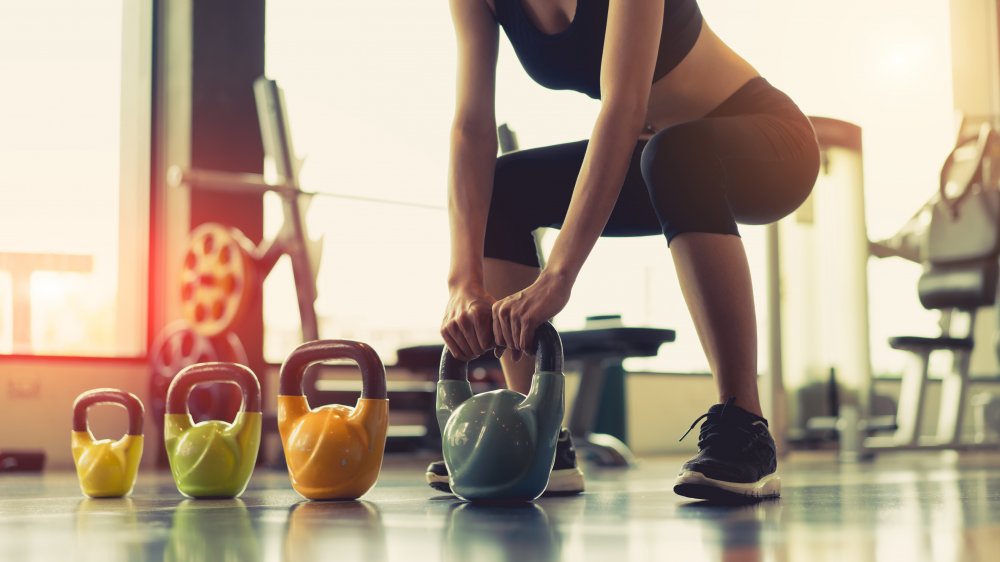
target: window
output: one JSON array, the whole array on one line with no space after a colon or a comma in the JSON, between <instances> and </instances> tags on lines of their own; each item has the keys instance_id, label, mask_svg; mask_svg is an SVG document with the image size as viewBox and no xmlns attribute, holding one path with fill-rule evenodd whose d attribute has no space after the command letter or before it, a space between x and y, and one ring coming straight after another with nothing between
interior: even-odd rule
<instances>
[{"instance_id":1,"label":"window","mask_svg":"<svg viewBox=\"0 0 1000 562\"><path fill-rule=\"evenodd\" d=\"M89 356L139 356L144 352L147 266L151 13L148 2L82 2L57 0L43 3L8 3L0 20L0 72L4 77L0 108L0 308L0 353Z\"/></svg>"}]
</instances>

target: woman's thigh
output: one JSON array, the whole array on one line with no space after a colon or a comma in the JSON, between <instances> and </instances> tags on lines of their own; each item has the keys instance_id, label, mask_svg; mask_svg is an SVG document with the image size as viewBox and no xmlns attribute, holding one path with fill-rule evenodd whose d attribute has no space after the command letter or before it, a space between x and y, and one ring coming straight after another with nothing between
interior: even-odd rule
<instances>
[{"instance_id":1,"label":"woman's thigh","mask_svg":"<svg viewBox=\"0 0 1000 562\"><path fill-rule=\"evenodd\" d=\"M495 221L530 230L542 227L560 228L565 218L589 141L583 141L523 150L503 155L498 159L495 173L490 215ZM603 233L604 236L630 236L659 234L660 228L644 182L639 164L645 141L638 143L632 155L630 165L619 196Z\"/></svg>"},{"instance_id":2,"label":"woman's thigh","mask_svg":"<svg viewBox=\"0 0 1000 562\"><path fill-rule=\"evenodd\" d=\"M739 234L735 223L764 224L776 221L796 209L810 193L818 171L819 156L814 134L807 120L764 114L750 114L706 118L683 123L660 131L649 141L642 158L643 175L653 204L668 240L683 232L708 232Z\"/></svg>"}]
</instances>

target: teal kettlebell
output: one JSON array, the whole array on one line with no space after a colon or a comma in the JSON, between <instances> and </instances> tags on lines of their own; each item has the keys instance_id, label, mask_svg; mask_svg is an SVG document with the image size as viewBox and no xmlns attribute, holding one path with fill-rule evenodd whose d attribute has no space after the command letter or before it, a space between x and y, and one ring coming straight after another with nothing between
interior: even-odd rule
<instances>
[{"instance_id":1,"label":"teal kettlebell","mask_svg":"<svg viewBox=\"0 0 1000 562\"><path fill-rule=\"evenodd\" d=\"M474 395L467 377L467 363L454 358L446 348L442 355L436 402L436 414L442 433L443 457L449 472L451 489L460 498L472 501L531 501L541 495L546 488L555 457L556 445L564 411L564 395L563 352L560 337L552 325L547 322L538 327L535 335L536 369L528 396L506 389Z\"/></svg>"}]
</instances>

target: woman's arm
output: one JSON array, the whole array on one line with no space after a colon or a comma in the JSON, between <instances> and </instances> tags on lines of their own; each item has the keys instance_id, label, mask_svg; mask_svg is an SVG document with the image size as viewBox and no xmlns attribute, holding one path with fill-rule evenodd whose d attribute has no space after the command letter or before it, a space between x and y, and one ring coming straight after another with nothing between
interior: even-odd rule
<instances>
[{"instance_id":1,"label":"woman's arm","mask_svg":"<svg viewBox=\"0 0 1000 562\"><path fill-rule=\"evenodd\" d=\"M545 268L537 282L530 287L494 305L494 322L503 334L503 341L498 343L520 350L529 350L535 327L562 309L568 301L570 290L582 266L603 230L619 196L638 138L643 128L658 50L664 10L663 0L611 0L602 61L601 84L601 107L565 219Z\"/></svg>"},{"instance_id":2,"label":"woman's arm","mask_svg":"<svg viewBox=\"0 0 1000 562\"><path fill-rule=\"evenodd\" d=\"M456 108L451 131L448 183L448 202L451 242L451 259L448 279L450 298L440 331L453 355L461 359L471 359L494 345L490 315L493 299L483 290L483 250L485 231L491 196L497 144L494 110L495 88L495 73L498 45L498 25L484 0L450 0L451 8L458 46Z\"/></svg>"},{"instance_id":3,"label":"woman's arm","mask_svg":"<svg viewBox=\"0 0 1000 562\"><path fill-rule=\"evenodd\" d=\"M557 238L546 268L550 273L574 280L604 228L617 200L638 138L643 129L662 28L664 5L663 0L612 0L610 4L601 75L601 107L575 188L563 227Z\"/></svg>"}]
</instances>

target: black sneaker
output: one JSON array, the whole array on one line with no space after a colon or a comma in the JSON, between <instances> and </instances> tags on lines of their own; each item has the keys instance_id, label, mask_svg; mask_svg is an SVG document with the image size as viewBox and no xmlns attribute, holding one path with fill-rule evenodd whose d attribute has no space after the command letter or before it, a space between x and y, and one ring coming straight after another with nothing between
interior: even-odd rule
<instances>
[{"instance_id":1,"label":"black sneaker","mask_svg":"<svg viewBox=\"0 0 1000 562\"><path fill-rule=\"evenodd\" d=\"M547 487L543 495L547 496L560 495L572 495L582 493L584 489L584 481L583 474L577 464L575 451L569 431L565 428L560 431L554 463ZM446 493L451 493L447 468L443 461L436 461L427 466L426 479L431 488Z\"/></svg>"},{"instance_id":2,"label":"black sneaker","mask_svg":"<svg viewBox=\"0 0 1000 562\"><path fill-rule=\"evenodd\" d=\"M695 420L688 432L701 420L705 420L700 429L698 445L699 453L684 464L674 486L675 493L687 497L727 503L739 503L769 498L777 498L780 494L780 479L775 472L777 467L775 444L769 432L767 421L733 404L733 398L723 404L713 405L708 412Z\"/></svg>"}]
</instances>

